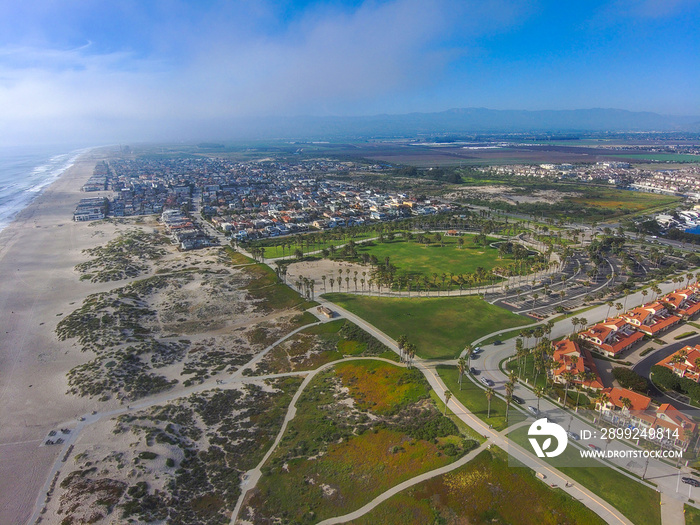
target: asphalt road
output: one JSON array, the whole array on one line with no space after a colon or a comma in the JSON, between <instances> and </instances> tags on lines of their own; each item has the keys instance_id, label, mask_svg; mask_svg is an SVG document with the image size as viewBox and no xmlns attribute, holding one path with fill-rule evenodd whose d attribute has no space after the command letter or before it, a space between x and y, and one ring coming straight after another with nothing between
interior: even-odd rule
<instances>
[{"instance_id":1,"label":"asphalt road","mask_svg":"<svg viewBox=\"0 0 700 525\"><path fill-rule=\"evenodd\" d=\"M663 347L650 354L635 365L632 369L634 371L643 377L649 378L652 367L665 358L687 345L693 346L700 343L700 335L686 338L676 343L673 343ZM662 392L650 382L650 394L658 403L670 403L679 408L685 408L697 410L697 407L684 403L667 395Z\"/></svg>"}]
</instances>

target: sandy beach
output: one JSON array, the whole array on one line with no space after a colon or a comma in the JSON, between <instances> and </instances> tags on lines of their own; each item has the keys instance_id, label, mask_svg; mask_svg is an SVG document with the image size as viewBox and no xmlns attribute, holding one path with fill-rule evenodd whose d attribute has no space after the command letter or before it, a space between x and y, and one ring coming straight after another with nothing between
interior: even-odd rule
<instances>
[{"instance_id":1,"label":"sandy beach","mask_svg":"<svg viewBox=\"0 0 700 525\"><path fill-rule=\"evenodd\" d=\"M41 446L50 430L68 422L74 422L77 415L93 409L95 401L66 395L66 373L70 368L88 360L72 342L59 342L54 333L55 325L94 289L79 285L74 266L83 259L82 250L99 242L87 224L72 222L72 215L75 205L85 194L80 192L80 187L90 176L97 161L105 155L102 151L94 150L84 155L55 182L17 216L14 222L0 233L0 309L2 320L0 327L0 524L23 524L30 516L38 494L52 465L60 451L60 447Z\"/></svg>"}]
</instances>

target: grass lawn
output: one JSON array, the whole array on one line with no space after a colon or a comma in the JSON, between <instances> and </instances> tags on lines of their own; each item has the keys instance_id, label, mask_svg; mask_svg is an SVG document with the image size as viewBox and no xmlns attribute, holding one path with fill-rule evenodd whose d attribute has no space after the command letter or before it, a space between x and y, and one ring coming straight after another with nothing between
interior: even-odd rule
<instances>
[{"instance_id":1,"label":"grass lawn","mask_svg":"<svg viewBox=\"0 0 700 525\"><path fill-rule=\"evenodd\" d=\"M506 410L506 403L501 398L494 396L491 401L490 412L484 389L477 386L465 376L462 381L462 389L460 390L458 379L458 369L454 366L438 365L436 369L439 375L453 395L471 412L482 420L488 425L492 425L494 429L499 431L506 428L505 416ZM508 426L522 421L527 418L516 409L512 403L509 413Z\"/></svg>"},{"instance_id":2,"label":"grass lawn","mask_svg":"<svg viewBox=\"0 0 700 525\"><path fill-rule=\"evenodd\" d=\"M456 275L474 272L478 266L488 271L497 266L505 267L513 264L512 258L498 259L498 250L489 246L477 246L473 243L474 235L464 235L465 245L460 249L456 237L443 236L444 247L438 243L420 244L415 241L408 241L400 238L382 243L375 242L370 246L358 245L358 254L366 253L376 256L380 263L384 262L386 257L390 257L390 262L397 267L399 272L414 278L425 276L429 278L432 284L435 272L437 275L436 284L442 286L442 273L447 274L447 283L449 286L450 274ZM494 242L500 239L488 238L488 242ZM458 289L453 284L452 289ZM421 283L421 289L425 288Z\"/></svg>"},{"instance_id":3,"label":"grass lawn","mask_svg":"<svg viewBox=\"0 0 700 525\"><path fill-rule=\"evenodd\" d=\"M556 468L611 504L629 519L637 525L661 525L660 493L608 467L590 466L590 459L582 459L576 448L569 446L562 455L556 458L558 464L564 461L574 466ZM522 427L510 433L508 437L520 445L530 450L527 438L528 428ZM634 497L629 496L634 493Z\"/></svg>"},{"instance_id":4,"label":"grass lawn","mask_svg":"<svg viewBox=\"0 0 700 525\"><path fill-rule=\"evenodd\" d=\"M531 319L513 314L504 309L487 303L476 297L391 298L332 293L323 295L328 300L334 302L361 317L395 339L402 334L407 335L410 341L417 345L417 355L423 358L452 358L459 354L467 344L496 330L524 325L533 323Z\"/></svg>"},{"instance_id":5,"label":"grass lawn","mask_svg":"<svg viewBox=\"0 0 700 525\"><path fill-rule=\"evenodd\" d=\"M316 377L299 398L295 420L291 421L279 446L263 469L263 476L254 490L250 504L256 511L256 521L273 522L277 519L292 523L310 523L357 509L392 486L416 475L453 462L467 449L476 446L476 442L464 440L452 422L441 415L430 400L428 383L420 372L399 367L378 361L344 362ZM347 392L348 398L343 399L343 392Z\"/></svg>"},{"instance_id":6,"label":"grass lawn","mask_svg":"<svg viewBox=\"0 0 700 525\"><path fill-rule=\"evenodd\" d=\"M685 523L687 525L700 525L700 510L690 505L686 504L684 505Z\"/></svg>"},{"instance_id":7,"label":"grass lawn","mask_svg":"<svg viewBox=\"0 0 700 525\"><path fill-rule=\"evenodd\" d=\"M467 523L476 525L498 523L512 523L532 525L604 524L603 520L582 504L559 489L553 490L537 478L531 469L510 467L505 452L494 447L489 450L482 452L468 464L450 473L433 478L408 489L389 499L361 518L350 523L357 525L431 523ZM454 521L457 516L460 521Z\"/></svg>"}]
</instances>

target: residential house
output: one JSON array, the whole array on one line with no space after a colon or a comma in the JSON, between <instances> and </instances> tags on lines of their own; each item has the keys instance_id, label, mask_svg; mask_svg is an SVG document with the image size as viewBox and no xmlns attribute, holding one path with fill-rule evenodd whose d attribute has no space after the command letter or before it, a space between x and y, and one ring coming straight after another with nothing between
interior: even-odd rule
<instances>
[{"instance_id":1,"label":"residential house","mask_svg":"<svg viewBox=\"0 0 700 525\"><path fill-rule=\"evenodd\" d=\"M627 321L623 318L617 318L609 319L593 326L579 334L582 339L589 342L601 353L609 357L613 357L620 354L631 347L637 342L642 339L644 334L633 329Z\"/></svg>"},{"instance_id":2,"label":"residential house","mask_svg":"<svg viewBox=\"0 0 700 525\"><path fill-rule=\"evenodd\" d=\"M596 390L600 390L604 386L597 370L595 363L589 350L582 348L574 341L568 339L564 339L553 343L554 351L552 358L558 366L550 370L550 374L555 383L565 383L564 372L570 372L574 374L573 382L585 388ZM581 376L585 372L592 374L590 378L582 379Z\"/></svg>"},{"instance_id":3,"label":"residential house","mask_svg":"<svg viewBox=\"0 0 700 525\"><path fill-rule=\"evenodd\" d=\"M684 319L692 319L700 310L700 297L698 297L695 285L687 288L677 290L663 297L661 301L669 310Z\"/></svg>"},{"instance_id":4,"label":"residential house","mask_svg":"<svg viewBox=\"0 0 700 525\"><path fill-rule=\"evenodd\" d=\"M656 335L668 329L681 321L681 317L669 313L666 307L660 301L646 304L629 311L621 316L626 321L631 325L640 331L652 336Z\"/></svg>"},{"instance_id":5,"label":"residential house","mask_svg":"<svg viewBox=\"0 0 700 525\"><path fill-rule=\"evenodd\" d=\"M657 365L667 367L680 377L687 378L697 382L700 381L700 352L700 344L693 347L687 345L658 362Z\"/></svg>"}]
</instances>

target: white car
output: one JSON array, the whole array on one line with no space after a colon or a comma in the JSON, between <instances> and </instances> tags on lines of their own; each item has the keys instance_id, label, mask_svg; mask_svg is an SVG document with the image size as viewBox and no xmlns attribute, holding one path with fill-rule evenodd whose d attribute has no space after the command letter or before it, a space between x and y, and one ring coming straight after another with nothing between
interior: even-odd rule
<instances>
[{"instance_id":1,"label":"white car","mask_svg":"<svg viewBox=\"0 0 700 525\"><path fill-rule=\"evenodd\" d=\"M481 382L485 385L489 387L493 387L494 386L494 382L489 379L485 377L482 377L478 380Z\"/></svg>"},{"instance_id":2,"label":"white car","mask_svg":"<svg viewBox=\"0 0 700 525\"><path fill-rule=\"evenodd\" d=\"M539 417L540 412L537 408L532 406L528 406L527 408L530 413L537 417L538 415Z\"/></svg>"}]
</instances>

